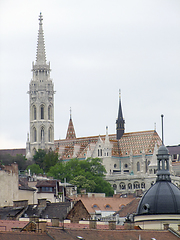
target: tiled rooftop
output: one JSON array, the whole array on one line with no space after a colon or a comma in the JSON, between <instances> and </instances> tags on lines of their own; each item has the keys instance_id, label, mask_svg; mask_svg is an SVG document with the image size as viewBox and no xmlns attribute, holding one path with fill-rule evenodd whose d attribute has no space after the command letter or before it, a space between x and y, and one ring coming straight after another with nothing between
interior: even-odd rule
<instances>
[{"instance_id":1,"label":"tiled rooftop","mask_svg":"<svg viewBox=\"0 0 180 240\"><path fill-rule=\"evenodd\" d=\"M124 133L121 139L120 140L116 140L116 135L114 134L109 135L110 142L113 144L112 155L112 156L116 156L121 157L128 156L132 153L134 155L142 155L143 151L146 154L152 154L154 150L155 144L156 142L158 147L161 145L161 140L159 136L156 131L152 130L149 131L133 132L128 133ZM60 153L62 159L66 159L74 157L73 155L75 148L75 146L79 146L79 150L76 154L78 158L85 158L85 157L87 153L88 147L91 149L90 144L95 143L97 143L99 136L91 136L93 137L88 137L69 139L56 140L55 143L56 150ZM105 135L100 136L103 141L105 140Z\"/></svg>"},{"instance_id":2,"label":"tiled rooftop","mask_svg":"<svg viewBox=\"0 0 180 240\"><path fill-rule=\"evenodd\" d=\"M81 200L83 204L87 210L90 214L95 213L96 210L107 211L117 211L133 200L132 198L122 198L104 197L96 197L98 198L92 197L87 197L89 198L81 197L83 198L78 198L75 200Z\"/></svg>"}]
</instances>

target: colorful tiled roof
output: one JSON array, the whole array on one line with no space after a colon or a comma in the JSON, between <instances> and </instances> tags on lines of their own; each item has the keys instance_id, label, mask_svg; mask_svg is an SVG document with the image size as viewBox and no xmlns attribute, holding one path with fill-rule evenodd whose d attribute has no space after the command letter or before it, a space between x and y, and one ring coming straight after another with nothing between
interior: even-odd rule
<instances>
[{"instance_id":1,"label":"colorful tiled roof","mask_svg":"<svg viewBox=\"0 0 180 240\"><path fill-rule=\"evenodd\" d=\"M152 130L149 131L144 131L136 132L124 133L121 139L117 140L115 134L110 134L109 137L110 142L113 144L112 152L112 156L116 157L120 157L129 156L130 154L135 155L142 155L143 152L148 155L149 154L153 154L155 143L157 143L158 148L162 143L160 138L156 131ZM98 140L99 136L92 136L90 137L85 137L70 139L66 139L56 140L55 143L55 147L58 152L59 152L61 160L62 159L70 159L74 157L81 158L86 158L87 153L88 149L90 149L95 146ZM101 134L100 138L104 141L106 136ZM75 148L77 149L78 145L79 147L78 151L76 151L76 156L74 156Z\"/></svg>"}]
</instances>

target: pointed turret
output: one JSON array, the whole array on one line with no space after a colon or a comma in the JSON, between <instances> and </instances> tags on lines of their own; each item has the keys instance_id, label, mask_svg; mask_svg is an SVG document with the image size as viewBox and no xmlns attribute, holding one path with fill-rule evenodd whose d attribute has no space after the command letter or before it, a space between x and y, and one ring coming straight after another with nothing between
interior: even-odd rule
<instances>
[{"instance_id":1,"label":"pointed turret","mask_svg":"<svg viewBox=\"0 0 180 240\"><path fill-rule=\"evenodd\" d=\"M37 47L36 58L36 65L46 65L46 55L45 50L44 35L42 25L43 18L41 13L40 12L39 20L39 24L38 39Z\"/></svg>"},{"instance_id":2,"label":"pointed turret","mask_svg":"<svg viewBox=\"0 0 180 240\"><path fill-rule=\"evenodd\" d=\"M75 139L76 137L75 130L73 125L71 113L71 108L70 111L70 118L67 132L66 137L66 139Z\"/></svg>"},{"instance_id":3,"label":"pointed turret","mask_svg":"<svg viewBox=\"0 0 180 240\"><path fill-rule=\"evenodd\" d=\"M121 138L124 133L125 127L124 128L125 122L123 118L121 103L121 93L119 89L119 106L118 117L116 121L116 138L119 139Z\"/></svg>"}]
</instances>

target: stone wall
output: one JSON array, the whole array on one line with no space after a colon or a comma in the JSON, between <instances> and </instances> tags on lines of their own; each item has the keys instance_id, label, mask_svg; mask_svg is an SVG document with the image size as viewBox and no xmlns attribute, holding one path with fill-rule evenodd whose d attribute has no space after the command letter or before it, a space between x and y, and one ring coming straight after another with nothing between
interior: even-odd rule
<instances>
[{"instance_id":1,"label":"stone wall","mask_svg":"<svg viewBox=\"0 0 180 240\"><path fill-rule=\"evenodd\" d=\"M0 169L0 207L9 206L13 206L13 201L18 200L18 165L16 164L12 164L9 166L5 166Z\"/></svg>"}]
</instances>

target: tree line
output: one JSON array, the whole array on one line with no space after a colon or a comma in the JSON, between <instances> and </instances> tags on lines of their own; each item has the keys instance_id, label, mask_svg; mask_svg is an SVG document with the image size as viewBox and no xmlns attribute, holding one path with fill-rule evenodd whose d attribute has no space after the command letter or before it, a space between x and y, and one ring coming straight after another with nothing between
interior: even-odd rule
<instances>
[{"instance_id":1,"label":"tree line","mask_svg":"<svg viewBox=\"0 0 180 240\"><path fill-rule=\"evenodd\" d=\"M32 174L45 174L49 177L54 177L52 178L59 179L62 183L66 178L66 182L70 183L77 186L78 194L82 189L86 189L87 192L104 193L108 196L112 196L114 191L110 184L104 179L106 171L104 166L102 164L102 160L98 158L89 158L85 160L80 160L76 158L67 161L63 161L58 159L58 153L51 151L49 152L45 150L39 149L33 157L33 161L27 161L24 156L20 155L15 157L9 156L3 157L0 154L0 163L6 165L15 162L19 165L18 166L19 170L30 170Z\"/></svg>"}]
</instances>

